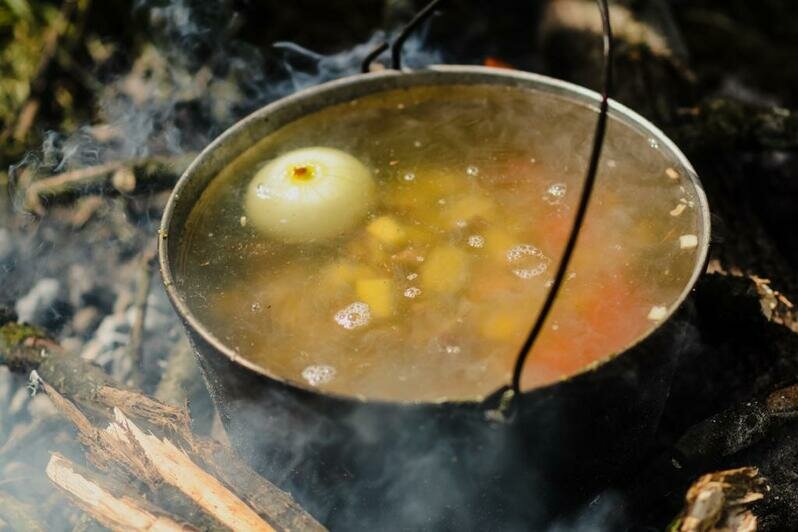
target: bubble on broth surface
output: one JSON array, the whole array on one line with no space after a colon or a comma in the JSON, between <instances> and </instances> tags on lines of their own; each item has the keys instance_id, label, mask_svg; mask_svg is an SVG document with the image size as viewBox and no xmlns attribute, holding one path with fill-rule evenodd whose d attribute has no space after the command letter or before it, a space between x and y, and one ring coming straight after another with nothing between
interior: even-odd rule
<instances>
[{"instance_id":1,"label":"bubble on broth surface","mask_svg":"<svg viewBox=\"0 0 798 532\"><path fill-rule=\"evenodd\" d=\"M522 279L530 279L538 276L542 274L547 270L551 260L548 256L544 255L542 251L534 245L528 244L520 244L508 250L506 254L506 260L513 268L513 274Z\"/></svg>"},{"instance_id":2,"label":"bubble on broth surface","mask_svg":"<svg viewBox=\"0 0 798 532\"><path fill-rule=\"evenodd\" d=\"M306 367L301 374L307 383L314 387L331 382L335 376L336 372L334 367L327 365L312 365Z\"/></svg>"},{"instance_id":3,"label":"bubble on broth surface","mask_svg":"<svg viewBox=\"0 0 798 532\"><path fill-rule=\"evenodd\" d=\"M408 287L404 292L404 296L411 299L415 298L421 294L422 292L420 288L416 287Z\"/></svg>"},{"instance_id":4,"label":"bubble on broth surface","mask_svg":"<svg viewBox=\"0 0 798 532\"><path fill-rule=\"evenodd\" d=\"M474 177L479 175L479 169L477 166L471 165L467 167L466 172L468 175Z\"/></svg>"},{"instance_id":5,"label":"bubble on broth surface","mask_svg":"<svg viewBox=\"0 0 798 532\"><path fill-rule=\"evenodd\" d=\"M567 183L557 182L549 185L542 197L543 201L551 205L558 205L565 198L567 190Z\"/></svg>"},{"instance_id":6,"label":"bubble on broth surface","mask_svg":"<svg viewBox=\"0 0 798 532\"><path fill-rule=\"evenodd\" d=\"M363 302L355 302L335 313L334 320L345 329L353 329L362 327L368 324L371 318L371 313L369 305Z\"/></svg>"},{"instance_id":7,"label":"bubble on broth surface","mask_svg":"<svg viewBox=\"0 0 798 532\"><path fill-rule=\"evenodd\" d=\"M485 238L480 235L472 235L468 237L468 245L473 248L483 248L485 244Z\"/></svg>"}]
</instances>

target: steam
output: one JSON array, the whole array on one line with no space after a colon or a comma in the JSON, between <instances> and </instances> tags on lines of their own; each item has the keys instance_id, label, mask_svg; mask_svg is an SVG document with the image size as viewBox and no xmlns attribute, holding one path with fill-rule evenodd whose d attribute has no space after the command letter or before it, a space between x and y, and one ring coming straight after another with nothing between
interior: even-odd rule
<instances>
[{"instance_id":1,"label":"steam","mask_svg":"<svg viewBox=\"0 0 798 532\"><path fill-rule=\"evenodd\" d=\"M368 41L357 45L350 50L330 55L322 55L295 43L282 41L273 44L276 49L284 52L282 65L288 75L287 79L277 84L277 91L280 96L325 82L359 73L363 59L381 43L392 40L393 36L377 30ZM414 69L441 62L441 55L439 51L427 49L424 44L424 31L418 36L412 37L404 44L403 55L409 68Z\"/></svg>"}]
</instances>

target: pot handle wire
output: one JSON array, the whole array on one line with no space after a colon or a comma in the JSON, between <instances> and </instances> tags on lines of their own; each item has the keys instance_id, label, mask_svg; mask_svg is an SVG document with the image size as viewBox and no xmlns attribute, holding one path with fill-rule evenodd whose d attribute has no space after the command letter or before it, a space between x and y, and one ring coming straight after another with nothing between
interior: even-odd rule
<instances>
[{"instance_id":1,"label":"pot handle wire","mask_svg":"<svg viewBox=\"0 0 798 532\"><path fill-rule=\"evenodd\" d=\"M593 140L587 172L582 188L578 205L569 236L560 258L552 284L530 332L520 349L514 366L510 389L505 392L506 400L501 402L509 407L513 402L513 398L520 394L521 379L524 365L556 299L562 284L587 212L597 173L607 126L610 95L612 91L613 59L613 43L608 0L596 0L601 15L603 36L603 55L601 97L599 113L594 132Z\"/></svg>"},{"instance_id":2,"label":"pot handle wire","mask_svg":"<svg viewBox=\"0 0 798 532\"><path fill-rule=\"evenodd\" d=\"M365 57L361 65L361 70L364 74L369 72L372 64L377 57L387 49L390 48L391 54L391 68L395 70L401 70L403 44L416 28L433 14L435 10L444 0L432 0L413 17L400 31L398 35L390 45L386 42L381 43Z\"/></svg>"},{"instance_id":3,"label":"pot handle wire","mask_svg":"<svg viewBox=\"0 0 798 532\"><path fill-rule=\"evenodd\" d=\"M607 127L610 96L612 92L613 58L614 49L608 0L596 0L602 21L603 46L602 76L599 113L595 128L588 167L569 235L560 257L552 284L541 308L527 337L519 350L513 369L511 385L503 390L497 413L504 420L511 414L515 400L520 394L521 380L524 366L553 306L562 285L586 215L596 178ZM391 51L391 67L396 70L401 70L402 46L412 32L431 15L443 0L432 0L401 29L397 37L390 45L386 42L382 43L366 56L362 64L362 72L367 73L375 59L389 47Z\"/></svg>"}]
</instances>

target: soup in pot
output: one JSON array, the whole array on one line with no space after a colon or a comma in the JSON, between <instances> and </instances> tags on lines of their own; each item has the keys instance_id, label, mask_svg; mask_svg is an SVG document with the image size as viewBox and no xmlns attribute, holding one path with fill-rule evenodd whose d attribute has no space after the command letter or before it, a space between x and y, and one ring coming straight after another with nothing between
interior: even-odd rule
<instances>
[{"instance_id":1,"label":"soup in pot","mask_svg":"<svg viewBox=\"0 0 798 532\"><path fill-rule=\"evenodd\" d=\"M282 379L344 395L399 401L467 400L481 398L509 382L511 369L549 288L570 227L587 164L597 113L583 104L540 91L493 85L419 87L378 93L318 111L282 127L254 144L217 175L192 210L181 243L175 278L193 314L215 336L240 355ZM700 239L694 186L688 176L649 138L611 118L589 211L562 290L526 365L521 383L526 390L570 376L629 347L664 320L684 291L694 269Z\"/></svg>"}]
</instances>

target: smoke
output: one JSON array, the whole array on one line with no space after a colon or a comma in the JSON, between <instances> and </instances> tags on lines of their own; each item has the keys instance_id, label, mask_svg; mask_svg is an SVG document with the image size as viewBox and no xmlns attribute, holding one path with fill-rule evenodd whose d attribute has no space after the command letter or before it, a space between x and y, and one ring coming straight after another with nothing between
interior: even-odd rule
<instances>
[{"instance_id":1,"label":"smoke","mask_svg":"<svg viewBox=\"0 0 798 532\"><path fill-rule=\"evenodd\" d=\"M288 76L284 81L277 84L277 93L281 95L345 76L359 73L363 59L373 50L383 42L390 41L394 36L381 31L376 31L369 40L345 51L329 55L322 55L295 43L281 41L273 44L276 49L284 52L282 65ZM425 31L421 31L420 35L411 38L403 45L403 57L407 66L412 69L442 62L440 51L427 49L424 44Z\"/></svg>"},{"instance_id":2,"label":"smoke","mask_svg":"<svg viewBox=\"0 0 798 532\"><path fill-rule=\"evenodd\" d=\"M599 495L578 511L573 516L555 521L550 527L550 532L583 532L612 531L625 529L625 517L623 509L623 499L615 493L607 492Z\"/></svg>"},{"instance_id":3,"label":"smoke","mask_svg":"<svg viewBox=\"0 0 798 532\"><path fill-rule=\"evenodd\" d=\"M108 80L95 98L101 125L85 126L70 134L52 131L46 133L40 150L28 154L16 167L28 166L51 174L117 160L139 159L159 155L175 155L199 150L237 120L259 107L295 91L359 72L363 58L378 45L394 36L378 30L367 41L336 53L322 54L297 43L281 41L265 52L235 37L241 22L229 2L215 3L175 0L166 3L155 0L138 0L134 10L146 14L153 32L153 44L147 44L140 50L129 71ZM411 69L440 62L440 52L426 49L424 43L425 29L404 44L405 62Z\"/></svg>"},{"instance_id":4,"label":"smoke","mask_svg":"<svg viewBox=\"0 0 798 532\"><path fill-rule=\"evenodd\" d=\"M379 499L396 526L411 529L469 529L501 522L504 530L525 530L547 519L547 483L541 478L523 477L529 482L512 493L498 491L493 471L512 472L518 443L481 417L467 423L459 440L443 437L445 429L435 423L408 423L406 418L389 419L357 407L335 422L307 408L296 415L308 421L299 428L280 405L270 409L268 401L288 401L283 397L262 397L231 405L238 419L249 419L246 431L232 426L231 437L269 472L270 479L297 494L314 494L300 501L320 519L375 528L386 524L386 516L372 502ZM151 22L154 43L139 49L129 70L110 79L95 97L99 124L82 126L72 133L46 132L40 150L29 153L11 173L27 169L38 177L114 161L175 156L198 151L225 129L256 108L295 91L359 72L362 59L379 44L394 35L377 30L367 41L333 54L315 52L301 43L279 42L266 52L235 38L241 21L228 3L140 0L134 8ZM87 232L43 222L43 233L16 243L12 262L31 268L3 287L3 298L17 299L17 310L24 319L60 332L61 344L80 352L122 381L134 371L125 352L134 320L133 301L139 268L136 258L153 237L158 216L136 214L129 205L109 207L109 226ZM157 378L172 347L181 340L180 326L157 279L149 297L145 333L145 372ZM612 530L620 517L613 509L615 499L608 495L552 526L555 531ZM11 377L0 371L1 411L25 421L53 414L19 393L11 395ZM412 69L440 62L440 52L425 48L423 30L404 44L404 63ZM5 459L4 470L42 471L48 447L45 438L29 458ZM349 464L324 462L323 448L340 444L352 463L360 461L381 465L354 472ZM397 434L390 460L383 460L378 442L381 433ZM375 442L368 457L345 447L352 436L363 442ZM501 499L527 501L524 516L509 515ZM193 415L207 419L213 412L192 396ZM251 441L252 425L261 432L257 446ZM264 452L264 448L291 449L288 453Z\"/></svg>"}]
</instances>

